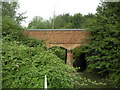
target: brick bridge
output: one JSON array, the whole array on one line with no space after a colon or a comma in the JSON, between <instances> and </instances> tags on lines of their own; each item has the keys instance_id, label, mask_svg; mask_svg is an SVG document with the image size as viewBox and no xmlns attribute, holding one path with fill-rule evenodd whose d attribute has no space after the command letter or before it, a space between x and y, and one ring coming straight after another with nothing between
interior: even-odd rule
<instances>
[{"instance_id":1,"label":"brick bridge","mask_svg":"<svg viewBox=\"0 0 120 90\"><path fill-rule=\"evenodd\" d=\"M50 48L54 46L64 47L62 48L66 49L67 53L66 51L67 55L66 53L67 57L66 64L71 66L73 65L72 63L73 57L72 50L75 49L75 48L85 44L87 42L86 38L88 37L89 33L90 32L88 32L84 29L26 29L28 30L23 30L23 33L28 36L28 37L33 38L40 40L45 40L46 46L46 47Z\"/></svg>"}]
</instances>

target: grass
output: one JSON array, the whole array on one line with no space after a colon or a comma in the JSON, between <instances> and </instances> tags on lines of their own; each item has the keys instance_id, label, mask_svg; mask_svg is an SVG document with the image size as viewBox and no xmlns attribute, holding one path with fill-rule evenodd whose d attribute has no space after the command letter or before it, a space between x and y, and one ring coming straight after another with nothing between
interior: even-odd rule
<instances>
[{"instance_id":1,"label":"grass","mask_svg":"<svg viewBox=\"0 0 120 90\"><path fill-rule=\"evenodd\" d=\"M112 83L105 78L103 76L102 78L92 73L89 73L87 71L81 72L76 74L77 80L80 84L81 81L82 80L78 78L81 77L85 79L86 79L86 84L88 85L84 85L82 86L78 84L77 84L73 87L77 88L75 89L80 88L113 88L113 87Z\"/></svg>"}]
</instances>

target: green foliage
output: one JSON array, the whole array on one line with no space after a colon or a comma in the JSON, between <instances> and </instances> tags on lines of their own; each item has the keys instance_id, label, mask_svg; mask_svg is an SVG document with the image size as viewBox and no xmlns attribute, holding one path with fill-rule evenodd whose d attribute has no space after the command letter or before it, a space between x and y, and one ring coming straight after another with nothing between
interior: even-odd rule
<instances>
[{"instance_id":1,"label":"green foliage","mask_svg":"<svg viewBox=\"0 0 120 90\"><path fill-rule=\"evenodd\" d=\"M96 15L95 15L91 13L90 13L86 15L84 15L82 25L83 28L89 29L90 27L94 27L94 25L96 22Z\"/></svg>"},{"instance_id":2,"label":"green foliage","mask_svg":"<svg viewBox=\"0 0 120 90\"><path fill-rule=\"evenodd\" d=\"M17 11L15 10L17 10L19 6L18 7L18 2L2 2L2 16L8 16L13 19L15 18Z\"/></svg>"},{"instance_id":3,"label":"green foliage","mask_svg":"<svg viewBox=\"0 0 120 90\"><path fill-rule=\"evenodd\" d=\"M26 13L17 13L17 11L19 7L19 3L17 1L15 2L2 2L2 17L8 17L12 19L13 20L15 20L18 24L22 23L20 22L27 18L27 17L22 16Z\"/></svg>"},{"instance_id":4,"label":"green foliage","mask_svg":"<svg viewBox=\"0 0 120 90\"><path fill-rule=\"evenodd\" d=\"M54 27L55 29L60 28L71 28L72 23L71 22L72 18L73 17L68 14L62 14L64 15L59 15L54 18L53 18L52 22L54 19Z\"/></svg>"},{"instance_id":5,"label":"green foliage","mask_svg":"<svg viewBox=\"0 0 120 90\"><path fill-rule=\"evenodd\" d=\"M51 50L46 50L43 48L38 46L36 47L29 47L25 45L21 45L21 43L17 41L6 41L4 36L3 40L2 57L2 84L3 88L43 88L44 84L44 75L47 75L48 87L49 88L71 88L76 87L73 85L79 85L79 87L82 87L89 86L89 84L98 85L105 85L105 83L104 83L93 81L87 78L79 76L80 77L76 77L74 73L75 71L73 68L65 64L64 63L62 60L55 55L53 53ZM73 72L73 74L71 73L69 72ZM78 88L77 86L76 88Z\"/></svg>"},{"instance_id":6,"label":"green foliage","mask_svg":"<svg viewBox=\"0 0 120 90\"><path fill-rule=\"evenodd\" d=\"M58 15L48 20L44 20L44 19L38 16L34 17L32 21L29 23L28 28L35 29L52 29L50 28L59 29L66 29L81 28L88 28L93 25L91 24L94 23L96 19L95 20L95 15L93 14L89 14L84 16L80 13L74 14L73 16L68 13L62 15Z\"/></svg>"},{"instance_id":7,"label":"green foliage","mask_svg":"<svg viewBox=\"0 0 120 90\"><path fill-rule=\"evenodd\" d=\"M38 45L43 46L44 46L44 42L42 41L38 41L34 39L31 39L26 36L25 37L22 33L22 30L23 28L13 20L8 17L3 17L2 24L2 36L5 37L5 40L10 41L11 41L15 40L20 42L21 43L30 47L34 47Z\"/></svg>"},{"instance_id":8,"label":"green foliage","mask_svg":"<svg viewBox=\"0 0 120 90\"><path fill-rule=\"evenodd\" d=\"M62 52L64 51L59 48L57 49L53 49L53 51L45 49L43 43L42 45L42 41L38 41L33 39L29 39L28 37L24 36L21 34L19 34L19 30L16 29L20 29L18 24L14 23L14 21L11 21L6 18L7 23L5 24L4 22L3 26L4 26L3 30L5 33L3 35L2 62L2 73L3 79L2 84L3 88L43 88L44 76L45 75L47 75L48 85L49 88L54 88L52 87L61 88L70 88L75 87L73 86L77 84L80 85L82 87L88 85L85 83L93 83L93 80L92 82L86 79L82 78L78 78L73 74L69 73L71 72L75 72L75 69L72 68L65 64L64 65L64 61L59 58L53 53L57 53L57 55ZM79 83L77 80L83 81ZM61 54L58 56L60 57L63 55ZM8 23L9 21L13 23ZM5 28L7 30L5 31L4 30ZM15 27L12 25L16 25ZM12 35L14 35L14 39L13 37ZM18 34L15 33L17 32Z\"/></svg>"},{"instance_id":9,"label":"green foliage","mask_svg":"<svg viewBox=\"0 0 120 90\"><path fill-rule=\"evenodd\" d=\"M44 76L45 75L47 75L48 81L48 86L49 88L54 87L73 87L74 83L72 78L70 79L71 76L75 76L71 74L70 75L69 71L74 71L74 69L64 64L62 60L60 59L50 51L46 50L44 46L43 45L43 41L39 41L32 39L29 38L23 35L22 36L21 30L22 28L13 20L8 17L4 17L3 20L3 37L2 64L2 72L3 88L43 88Z\"/></svg>"},{"instance_id":10,"label":"green foliage","mask_svg":"<svg viewBox=\"0 0 120 90\"><path fill-rule=\"evenodd\" d=\"M65 63L66 57L66 49L59 47L55 46L57 47L53 47L51 48L52 52L55 52L53 53L61 59L64 60Z\"/></svg>"},{"instance_id":11,"label":"green foliage","mask_svg":"<svg viewBox=\"0 0 120 90\"><path fill-rule=\"evenodd\" d=\"M47 75L48 81L48 85L49 89L51 87L73 87L74 83L72 78L69 77L73 76L71 77L75 76L69 73L69 72L74 70L73 68L68 66L64 64L62 60L60 59L50 51L47 50L43 48L41 44L42 41L38 41L33 39L30 39L25 36L22 35L21 31L22 27L14 21L8 13L7 16L3 17L3 29L2 27L3 34L2 32L3 38L2 59L2 80L3 88L43 88L44 75ZM11 10L10 13L12 13ZM6 5L5 8L7 7Z\"/></svg>"},{"instance_id":12,"label":"green foliage","mask_svg":"<svg viewBox=\"0 0 120 90\"><path fill-rule=\"evenodd\" d=\"M79 13L78 13L74 15L72 19L72 28L79 28L77 29L82 28L82 25L84 21L83 15Z\"/></svg>"},{"instance_id":13,"label":"green foliage","mask_svg":"<svg viewBox=\"0 0 120 90\"><path fill-rule=\"evenodd\" d=\"M43 18L38 16L35 16L31 22L29 23L28 28L35 29L47 29L51 28L51 25L49 21L47 20L43 20Z\"/></svg>"},{"instance_id":14,"label":"green foliage","mask_svg":"<svg viewBox=\"0 0 120 90\"><path fill-rule=\"evenodd\" d=\"M2 41L4 42L2 55L3 65L2 63L3 69L3 88L43 88L43 85L44 75L47 75L48 81L48 87L59 87L63 88L68 87L72 87L73 85L73 79L69 77L74 76L70 74L69 71L74 71L72 68L64 64L63 61L58 58L53 53L49 51L46 51L42 48L41 47L37 47L35 48L22 45L18 42L15 41L9 42Z\"/></svg>"},{"instance_id":15,"label":"green foliage","mask_svg":"<svg viewBox=\"0 0 120 90\"><path fill-rule=\"evenodd\" d=\"M22 27L13 20L11 18L7 17L3 17L2 20L2 35L5 36L11 36L12 38L17 39L18 37L16 36L20 35L20 33L22 29Z\"/></svg>"},{"instance_id":16,"label":"green foliage","mask_svg":"<svg viewBox=\"0 0 120 90\"><path fill-rule=\"evenodd\" d=\"M120 2L118 3L102 3L101 6L100 5L97 9L96 19L97 17L94 27L92 27L90 31L91 31L91 36L90 40L91 40L88 45L87 45L85 49L85 53L87 53L87 59L89 64L88 66L88 70L92 72L95 71L99 75L108 77L115 85L118 84L118 83L120 79L120 65L119 61L120 55L120 50L119 52L120 46L119 48L120 42L119 43L120 39L119 37L120 33L120 13L117 11L120 11ZM115 87L117 87L116 85Z\"/></svg>"}]
</instances>

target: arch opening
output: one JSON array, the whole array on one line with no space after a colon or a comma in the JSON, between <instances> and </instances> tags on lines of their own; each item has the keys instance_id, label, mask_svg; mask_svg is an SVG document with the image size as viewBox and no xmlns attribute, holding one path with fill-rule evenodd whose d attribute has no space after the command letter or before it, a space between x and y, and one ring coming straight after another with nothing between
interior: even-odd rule
<instances>
[{"instance_id":1,"label":"arch opening","mask_svg":"<svg viewBox=\"0 0 120 90\"><path fill-rule=\"evenodd\" d=\"M62 44L46 44L46 47L49 48L56 47L57 46L62 48L67 49L66 45Z\"/></svg>"},{"instance_id":2,"label":"arch opening","mask_svg":"<svg viewBox=\"0 0 120 90\"><path fill-rule=\"evenodd\" d=\"M86 54L83 52L83 48L82 47L77 47L73 50L73 67L78 68L77 70L78 72L82 72L85 71L87 67L87 62L85 58ZM79 68L78 67L79 67Z\"/></svg>"},{"instance_id":3,"label":"arch opening","mask_svg":"<svg viewBox=\"0 0 120 90\"><path fill-rule=\"evenodd\" d=\"M64 61L65 64L66 62L66 50L68 50L63 47L59 46L53 46L48 49L51 49L54 53L55 55Z\"/></svg>"}]
</instances>

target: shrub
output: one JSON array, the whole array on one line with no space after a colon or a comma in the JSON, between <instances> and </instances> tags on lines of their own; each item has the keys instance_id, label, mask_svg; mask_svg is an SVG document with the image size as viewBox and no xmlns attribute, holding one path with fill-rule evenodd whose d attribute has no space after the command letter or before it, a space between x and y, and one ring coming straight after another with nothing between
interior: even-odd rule
<instances>
[{"instance_id":1,"label":"shrub","mask_svg":"<svg viewBox=\"0 0 120 90\"><path fill-rule=\"evenodd\" d=\"M3 88L43 88L43 85L44 75L47 75L48 81L48 87L59 87L63 88L68 87L73 87L74 83L72 78L69 77L73 76L72 77L75 75L70 74L69 71L74 71L74 69L73 68L66 65L56 56L49 51L47 50L46 52L43 48L39 47L34 48L32 47L28 47L24 45L22 45L18 42L14 41L10 42L4 42L2 55L3 62L2 60L3 72Z\"/></svg>"}]
</instances>

